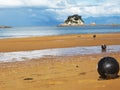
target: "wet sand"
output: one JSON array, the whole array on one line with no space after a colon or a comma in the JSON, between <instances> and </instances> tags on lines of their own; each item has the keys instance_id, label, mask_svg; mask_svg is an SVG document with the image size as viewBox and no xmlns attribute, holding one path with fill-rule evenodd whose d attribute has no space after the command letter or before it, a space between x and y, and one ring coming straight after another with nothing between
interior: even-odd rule
<instances>
[{"instance_id":1,"label":"wet sand","mask_svg":"<svg viewBox=\"0 0 120 90\"><path fill-rule=\"evenodd\" d=\"M119 90L120 88L120 78L108 80L98 80L99 76L97 72L97 64L98 62L102 57L109 56L116 58L120 64L120 52L115 52L117 53L109 53L95 54L87 55L69 56L59 57L49 56L39 59L26 61L16 62L4 63L0 63L0 90L51 90L89 90L87 89L96 90L114 90L112 89ZM5 52L10 51L8 52L15 51L32 50L48 48L55 48L55 47L59 48L64 47L85 46L100 45L104 43L104 44L111 45L120 45L120 34L97 34L97 37L94 39L92 34L86 34L84 35L73 35L61 36L41 37L28 38L16 39L8 39L0 40L0 50L1 52Z\"/></svg>"}]
</instances>

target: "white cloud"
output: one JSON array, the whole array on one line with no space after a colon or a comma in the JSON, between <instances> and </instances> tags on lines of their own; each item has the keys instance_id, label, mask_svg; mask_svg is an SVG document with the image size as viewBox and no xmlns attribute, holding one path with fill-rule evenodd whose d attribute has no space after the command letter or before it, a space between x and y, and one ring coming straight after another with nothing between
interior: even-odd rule
<instances>
[{"instance_id":1,"label":"white cloud","mask_svg":"<svg viewBox=\"0 0 120 90\"><path fill-rule=\"evenodd\" d=\"M46 11L51 11L58 14L58 19L64 18L64 16L67 16L73 14L78 14L83 15L87 17L88 16L95 16L112 15L120 15L120 0L96 0L98 1L94 0L41 0L43 1L37 0L0 0L0 7L17 7L15 6L22 7L32 7L36 6L41 8L41 7L45 8ZM28 11L32 12L32 11L30 8ZM35 16L35 14L32 15Z\"/></svg>"},{"instance_id":2,"label":"white cloud","mask_svg":"<svg viewBox=\"0 0 120 90\"><path fill-rule=\"evenodd\" d=\"M13 6L20 6L24 4L19 0L0 0L0 7L4 7Z\"/></svg>"},{"instance_id":3,"label":"white cloud","mask_svg":"<svg viewBox=\"0 0 120 90\"><path fill-rule=\"evenodd\" d=\"M26 7L27 6L37 6L42 7L40 6L49 7L53 7L51 8L55 7L53 8L60 6L58 7L65 6L69 5L67 0L51 0L53 1L47 0L0 0L0 6L5 7L9 7L22 6Z\"/></svg>"},{"instance_id":4,"label":"white cloud","mask_svg":"<svg viewBox=\"0 0 120 90\"><path fill-rule=\"evenodd\" d=\"M86 2L81 3L83 2L79 2L75 5L71 5L71 7L66 8L68 7L66 7L62 9L58 10L55 10L55 12L56 12L60 15L59 18L59 19L63 19L62 16L66 16L67 18L67 16L72 14L76 14L76 13L85 17L94 16L94 17L103 16L116 15L120 15L120 8L119 4L120 6L120 1L118 0L103 0L105 1L101 0L103 1L101 3L100 0L99 1L99 3L96 2L95 5L89 4L89 2L87 3L88 2L84 3Z\"/></svg>"}]
</instances>

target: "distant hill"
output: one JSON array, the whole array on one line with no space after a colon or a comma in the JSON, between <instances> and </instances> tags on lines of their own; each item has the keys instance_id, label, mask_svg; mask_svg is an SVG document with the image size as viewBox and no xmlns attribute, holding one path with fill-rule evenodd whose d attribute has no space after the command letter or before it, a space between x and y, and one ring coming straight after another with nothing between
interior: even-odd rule
<instances>
[{"instance_id":1,"label":"distant hill","mask_svg":"<svg viewBox=\"0 0 120 90\"><path fill-rule=\"evenodd\" d=\"M95 22L97 24L120 24L120 16L103 16L99 17L90 17L84 18L85 24L89 24L93 22Z\"/></svg>"},{"instance_id":2,"label":"distant hill","mask_svg":"<svg viewBox=\"0 0 120 90\"><path fill-rule=\"evenodd\" d=\"M22 8L24 7L20 7L18 8L1 8L0 21L0 25L3 25L17 27L24 27L28 26L26 27L33 26L54 26L59 25L59 24L64 22L66 18L67 21L67 17L66 14L60 14L53 12L50 10L44 10L43 8L35 7L28 7ZM100 16L96 16L90 15L87 17L84 15L82 15L82 19L83 19L85 24L90 24L94 22L94 23L99 24L120 24L120 15L118 14L113 16L114 15ZM83 14L82 12L81 14Z\"/></svg>"}]
</instances>

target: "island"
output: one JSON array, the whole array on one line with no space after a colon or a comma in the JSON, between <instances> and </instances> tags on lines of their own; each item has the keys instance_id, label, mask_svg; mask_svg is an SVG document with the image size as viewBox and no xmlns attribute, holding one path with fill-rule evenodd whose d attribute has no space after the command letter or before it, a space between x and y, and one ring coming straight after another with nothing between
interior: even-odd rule
<instances>
[{"instance_id":1,"label":"island","mask_svg":"<svg viewBox=\"0 0 120 90\"><path fill-rule=\"evenodd\" d=\"M11 28L11 26L0 26L0 28Z\"/></svg>"},{"instance_id":2,"label":"island","mask_svg":"<svg viewBox=\"0 0 120 90\"><path fill-rule=\"evenodd\" d=\"M64 21L65 22L59 25L60 26L84 26L85 25L83 20L81 15L80 17L78 14L74 14L76 15L68 16L68 18Z\"/></svg>"},{"instance_id":3,"label":"island","mask_svg":"<svg viewBox=\"0 0 120 90\"><path fill-rule=\"evenodd\" d=\"M97 24L96 22L92 22L89 24L85 24L82 18L83 17L77 14L73 14L75 15L68 16L66 20L61 24L57 25L61 27L74 26L120 26L120 24L111 23L109 24Z\"/></svg>"}]
</instances>

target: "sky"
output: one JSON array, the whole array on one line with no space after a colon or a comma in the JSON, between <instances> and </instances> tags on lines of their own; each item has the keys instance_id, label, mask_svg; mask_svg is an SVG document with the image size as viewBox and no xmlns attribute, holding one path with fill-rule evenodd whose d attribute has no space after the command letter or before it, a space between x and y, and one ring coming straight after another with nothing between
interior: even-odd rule
<instances>
[{"instance_id":1,"label":"sky","mask_svg":"<svg viewBox=\"0 0 120 90\"><path fill-rule=\"evenodd\" d=\"M95 22L98 24L104 24L119 23L120 25L120 0L0 0L0 25L17 26L53 26L61 23L70 15L76 14L81 15L86 24L90 24L91 22Z\"/></svg>"}]
</instances>

